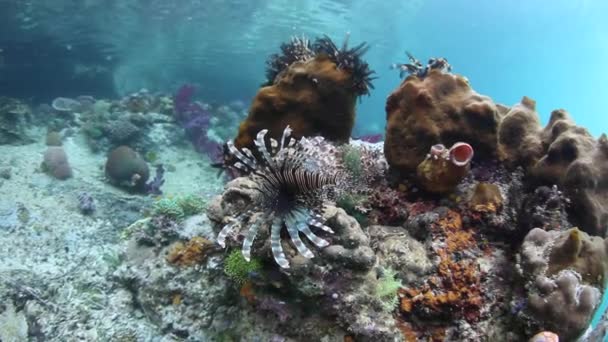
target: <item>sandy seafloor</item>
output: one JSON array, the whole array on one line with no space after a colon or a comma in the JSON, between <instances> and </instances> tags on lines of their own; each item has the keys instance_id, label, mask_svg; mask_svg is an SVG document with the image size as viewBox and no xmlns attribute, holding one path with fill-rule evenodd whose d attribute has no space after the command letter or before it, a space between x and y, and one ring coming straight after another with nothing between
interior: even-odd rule
<instances>
[{"instance_id":1,"label":"sandy seafloor","mask_svg":"<svg viewBox=\"0 0 608 342\"><path fill-rule=\"evenodd\" d=\"M142 340L162 340L154 327L131 304L131 294L112 280L112 273L120 263L119 256L126 243L121 237L121 232L132 223L142 218L154 200L152 196L132 195L112 186L105 181L104 173L105 153L93 154L80 134L64 140L63 144L73 170L73 177L65 181L57 180L41 172L40 166L46 147L42 138L36 143L19 146L0 145L0 168L3 176L0 180L0 285L0 297L5 307L15 304L16 308L8 308L0 318L0 324L3 328L0 339L9 335L19 336L29 329L30 340L83 341L106 341L120 335L120 329L149 333ZM223 187L216 170L211 168L207 159L186 146L178 147L162 147L158 152L159 163L174 166L165 175L166 182L162 188L164 195L195 193L207 198L218 193ZM92 216L83 215L78 208L78 194L86 192L95 199L96 209Z\"/></svg>"}]
</instances>

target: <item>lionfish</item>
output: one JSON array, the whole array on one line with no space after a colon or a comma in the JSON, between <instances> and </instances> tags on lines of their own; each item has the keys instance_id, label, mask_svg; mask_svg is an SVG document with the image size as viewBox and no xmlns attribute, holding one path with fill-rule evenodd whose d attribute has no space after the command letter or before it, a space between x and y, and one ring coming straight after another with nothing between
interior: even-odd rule
<instances>
[{"instance_id":1,"label":"lionfish","mask_svg":"<svg viewBox=\"0 0 608 342\"><path fill-rule=\"evenodd\" d=\"M330 144L325 143L322 137L302 138L298 141L291 137L291 129L288 125L284 130L279 143L270 137L270 149L266 146L265 137L269 130L261 130L254 141L259 156L254 156L251 150L245 148L237 149L230 140L227 144L227 148L237 161L232 165L237 169L248 174L255 184L253 188L257 194L248 208L231 222L223 227L217 238L218 243L224 248L226 237L242 225L249 225L242 246L242 254L246 260L250 261L253 242L260 228L270 227L271 248L274 259L281 268L289 268L289 263L285 255L281 241L281 231L286 228L292 242L300 254L306 258L313 258L313 254L300 237L301 232L316 246L320 248L328 246L329 242L316 235L310 228L314 227L329 233L333 233L332 229L325 225L321 212L323 202L329 193L328 188L337 183L338 175L332 172L329 166L333 160Z\"/></svg>"}]
</instances>

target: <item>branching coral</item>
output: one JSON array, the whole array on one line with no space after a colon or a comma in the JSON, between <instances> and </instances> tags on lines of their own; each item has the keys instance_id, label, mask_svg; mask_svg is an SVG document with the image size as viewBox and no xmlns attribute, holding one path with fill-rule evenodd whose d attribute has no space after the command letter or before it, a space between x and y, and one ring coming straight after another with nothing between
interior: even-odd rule
<instances>
[{"instance_id":1,"label":"branching coral","mask_svg":"<svg viewBox=\"0 0 608 342\"><path fill-rule=\"evenodd\" d=\"M279 142L270 138L271 149L267 149L265 137L268 131L264 129L258 133L255 142L259 157L255 157L248 148L237 149L230 141L227 146L230 152L238 160L233 166L244 172L250 172L249 176L255 183L256 200L232 222L223 227L217 238L219 244L224 248L227 236L241 225L249 226L242 247L242 253L246 260L251 259L251 248L259 229L271 225L270 235L272 251L275 261L283 268L290 268L281 243L281 231L285 225L292 241L299 253L306 258L312 258L313 254L299 237L301 232L318 247L325 247L330 243L314 234L309 226L313 226L328 232L333 231L325 225L320 213L324 197L327 193L327 186L337 183L337 175L328 172L311 158L306 144L309 140L304 138L298 142L290 137L291 129L287 125Z\"/></svg>"}]
</instances>

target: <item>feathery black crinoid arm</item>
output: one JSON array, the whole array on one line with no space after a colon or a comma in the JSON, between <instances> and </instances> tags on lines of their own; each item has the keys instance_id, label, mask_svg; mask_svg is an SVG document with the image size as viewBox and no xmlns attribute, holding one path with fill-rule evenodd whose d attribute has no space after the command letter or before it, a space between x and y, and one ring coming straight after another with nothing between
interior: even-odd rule
<instances>
[{"instance_id":1,"label":"feathery black crinoid arm","mask_svg":"<svg viewBox=\"0 0 608 342\"><path fill-rule=\"evenodd\" d=\"M288 42L282 43L280 47L281 53L271 55L266 62L266 71L267 85L273 84L277 76L291 64L297 61L305 61L315 56L309 39L304 36L300 37L294 37Z\"/></svg>"},{"instance_id":2,"label":"feathery black crinoid arm","mask_svg":"<svg viewBox=\"0 0 608 342\"><path fill-rule=\"evenodd\" d=\"M369 90L374 88L372 81L376 78L372 76L375 72L369 68L369 64L361 58L369 49L369 45L364 42L352 48L348 48L348 42L351 34L347 34L341 48L338 48L331 38L326 35L315 40L312 48L316 54L325 54L341 69L351 73L353 81L353 88L358 96L365 95L369 95Z\"/></svg>"},{"instance_id":3,"label":"feathery black crinoid arm","mask_svg":"<svg viewBox=\"0 0 608 342\"><path fill-rule=\"evenodd\" d=\"M312 258L313 254L300 237L301 232L311 242L318 247L326 247L329 243L315 234L310 227L314 227L333 234L331 229L325 225L321 213L323 202L328 194L328 188L337 183L337 176L326 166L331 164L333 156L329 151L317 148L323 138L317 137L311 139L303 138L298 142L290 136L291 130L287 125L279 142L271 138L269 149L264 138L269 130L263 130L258 133L254 142L260 157L256 158L248 148L237 149L230 141L227 145L230 152L238 160L233 166L246 174L254 181L257 197L246 211L229 224L223 227L217 238L219 244L224 247L227 236L243 225L249 226L242 247L242 253L246 260L250 260L253 242L260 228L270 228L271 247L275 261L283 268L289 268L289 263L283 251L281 240L281 230L285 227L293 244L301 255L307 258Z\"/></svg>"}]
</instances>

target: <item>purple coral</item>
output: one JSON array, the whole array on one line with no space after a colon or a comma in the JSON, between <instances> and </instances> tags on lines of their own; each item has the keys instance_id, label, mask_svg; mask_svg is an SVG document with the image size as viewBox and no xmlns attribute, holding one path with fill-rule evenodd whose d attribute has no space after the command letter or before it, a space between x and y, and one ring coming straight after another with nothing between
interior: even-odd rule
<instances>
[{"instance_id":1,"label":"purple coral","mask_svg":"<svg viewBox=\"0 0 608 342\"><path fill-rule=\"evenodd\" d=\"M220 144L207 136L207 132L210 127L211 117L211 113L204 108L199 102L193 102L192 100L195 90L195 86L186 84L182 86L178 91L174 97L174 110L176 119L185 130L186 134L193 144L195 149L200 153L204 153L212 159L216 151L220 148Z\"/></svg>"},{"instance_id":2,"label":"purple coral","mask_svg":"<svg viewBox=\"0 0 608 342\"><path fill-rule=\"evenodd\" d=\"M145 184L145 191L147 194L154 195L161 195L162 193L161 189L160 188L164 183L165 182L164 177L164 172L165 172L164 168L162 164L158 164L156 168L156 173L154 179L149 182Z\"/></svg>"}]
</instances>

